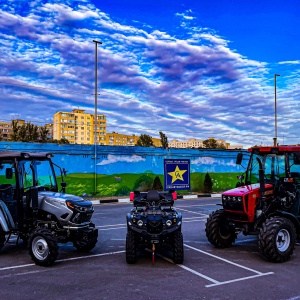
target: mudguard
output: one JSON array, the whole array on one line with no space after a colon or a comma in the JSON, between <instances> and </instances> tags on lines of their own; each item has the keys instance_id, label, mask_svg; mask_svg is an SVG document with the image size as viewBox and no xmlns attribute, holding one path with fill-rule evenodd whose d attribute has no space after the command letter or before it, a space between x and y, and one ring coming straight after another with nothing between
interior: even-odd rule
<instances>
[{"instance_id":1,"label":"mudguard","mask_svg":"<svg viewBox=\"0 0 300 300\"><path fill-rule=\"evenodd\" d=\"M5 203L1 200L0 201L0 225L3 231L6 233L10 232L11 229L16 227L15 226L15 225L12 217Z\"/></svg>"}]
</instances>

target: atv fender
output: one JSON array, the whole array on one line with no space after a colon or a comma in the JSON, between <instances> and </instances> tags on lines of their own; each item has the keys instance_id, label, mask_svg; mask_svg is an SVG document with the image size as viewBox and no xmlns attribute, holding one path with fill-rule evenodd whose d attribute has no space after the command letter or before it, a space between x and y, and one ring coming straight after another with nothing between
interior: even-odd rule
<instances>
[{"instance_id":1,"label":"atv fender","mask_svg":"<svg viewBox=\"0 0 300 300\"><path fill-rule=\"evenodd\" d=\"M5 203L1 200L0 201L0 225L3 231L6 233L10 232L11 229L16 227L15 226L15 225L12 217Z\"/></svg>"}]
</instances>

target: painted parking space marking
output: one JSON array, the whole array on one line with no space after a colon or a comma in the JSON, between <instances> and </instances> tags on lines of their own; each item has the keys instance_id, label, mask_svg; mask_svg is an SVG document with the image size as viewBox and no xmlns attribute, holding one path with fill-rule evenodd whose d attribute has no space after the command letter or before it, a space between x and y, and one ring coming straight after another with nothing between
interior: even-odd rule
<instances>
[{"instance_id":1,"label":"painted parking space marking","mask_svg":"<svg viewBox=\"0 0 300 300\"><path fill-rule=\"evenodd\" d=\"M251 272L255 273L255 275L248 276L230 280L223 281L219 281L212 278L206 275L196 271L182 264L177 264L180 268L184 269L194 274L211 282L212 283L204 286L207 287L212 287L226 284L233 283L239 281L247 280L263 276L271 275L275 273L274 272L270 272L264 273L261 272L248 267L244 266L215 255L185 244L184 245L184 246L193 250L209 256L235 266ZM172 260L162 255L159 254L157 255L169 262L174 264Z\"/></svg>"},{"instance_id":2,"label":"painted parking space marking","mask_svg":"<svg viewBox=\"0 0 300 300\"><path fill-rule=\"evenodd\" d=\"M196 214L202 215L205 216L207 215L199 212L196 212L184 209L177 207L178 210L182 210L182 211L191 213Z\"/></svg>"},{"instance_id":3,"label":"painted parking space marking","mask_svg":"<svg viewBox=\"0 0 300 300\"><path fill-rule=\"evenodd\" d=\"M80 260L97 257L112 255L123 253L125 253L125 250L121 250L121 251L108 252L106 253L96 254L85 256L76 257L61 259L55 261L57 262L62 262L69 261ZM0 268L0 271L10 270L14 269L30 267L34 266L38 266L36 264L32 263L31 264L27 264L21 265L12 266L4 267ZM50 267L49 270L51 270ZM26 273L25 273L23 274L28 274Z\"/></svg>"}]
</instances>

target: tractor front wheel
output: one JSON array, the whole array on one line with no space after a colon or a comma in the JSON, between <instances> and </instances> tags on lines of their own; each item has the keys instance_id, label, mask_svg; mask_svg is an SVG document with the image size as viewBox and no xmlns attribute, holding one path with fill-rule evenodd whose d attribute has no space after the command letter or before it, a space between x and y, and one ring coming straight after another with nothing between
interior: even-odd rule
<instances>
[{"instance_id":1,"label":"tractor front wheel","mask_svg":"<svg viewBox=\"0 0 300 300\"><path fill-rule=\"evenodd\" d=\"M280 217L272 217L264 222L260 231L258 239L258 243L259 249L261 253L268 261L281 263L289 260L292 254L295 247L296 239L296 230L292 222L286 218Z\"/></svg>"},{"instance_id":2,"label":"tractor front wheel","mask_svg":"<svg viewBox=\"0 0 300 300\"><path fill-rule=\"evenodd\" d=\"M236 238L236 235L234 229L228 226L227 216L226 212L222 209L220 209L210 214L207 220L205 230L208 241L213 245L218 248L225 248L231 246L234 242Z\"/></svg>"},{"instance_id":3,"label":"tractor front wheel","mask_svg":"<svg viewBox=\"0 0 300 300\"><path fill-rule=\"evenodd\" d=\"M29 239L28 246L29 244L29 253L34 262L38 265L45 266L49 266L53 264L57 258L58 254L58 247L57 243L58 243L56 236L52 234L51 230L41 228L37 228L32 234Z\"/></svg>"}]
</instances>

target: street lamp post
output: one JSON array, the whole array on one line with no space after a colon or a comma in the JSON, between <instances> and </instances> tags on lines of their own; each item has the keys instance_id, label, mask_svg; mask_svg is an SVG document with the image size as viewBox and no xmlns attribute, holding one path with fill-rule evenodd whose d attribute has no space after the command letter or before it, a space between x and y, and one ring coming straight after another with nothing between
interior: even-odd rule
<instances>
[{"instance_id":1,"label":"street lamp post","mask_svg":"<svg viewBox=\"0 0 300 300\"><path fill-rule=\"evenodd\" d=\"M97 80L98 60L98 55L97 48L98 44L102 44L102 42L95 40L92 41L95 43L95 103L94 122L94 156L95 162L94 169L95 167L94 178L94 191L96 196L97 190L97 175L96 171L97 157L97 112L98 92Z\"/></svg>"},{"instance_id":2,"label":"street lamp post","mask_svg":"<svg viewBox=\"0 0 300 300\"><path fill-rule=\"evenodd\" d=\"M275 131L274 146L278 145L277 144L277 99L276 82L276 77L281 75L279 74L274 74L274 95L275 101L274 103L275 107L274 112L275 110Z\"/></svg>"}]
</instances>

